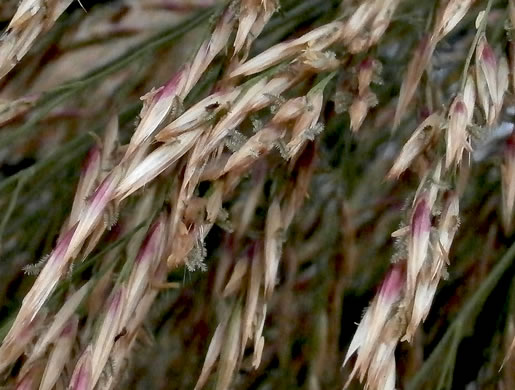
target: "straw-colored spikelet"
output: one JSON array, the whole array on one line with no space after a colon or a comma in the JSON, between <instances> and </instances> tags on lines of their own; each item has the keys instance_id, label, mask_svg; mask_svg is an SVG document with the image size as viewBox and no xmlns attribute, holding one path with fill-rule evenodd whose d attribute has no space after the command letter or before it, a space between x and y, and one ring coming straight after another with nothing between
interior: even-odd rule
<instances>
[{"instance_id":1,"label":"straw-colored spikelet","mask_svg":"<svg viewBox=\"0 0 515 390\"><path fill-rule=\"evenodd\" d=\"M379 292L365 313L351 342L343 364L345 365L352 355L357 351L357 358L352 372L347 382L346 388L359 371L360 382L367 376L367 387L374 389L384 389L393 390L395 383L395 366L394 351L399 338L399 330L394 316L397 304L405 287L402 263L393 267L386 277Z\"/></svg>"},{"instance_id":2,"label":"straw-colored spikelet","mask_svg":"<svg viewBox=\"0 0 515 390\"><path fill-rule=\"evenodd\" d=\"M126 153L126 158L132 155L137 147L138 147L153 134L175 105L179 104L177 99L182 96L189 68L183 66L176 74L166 85L161 87L157 90L153 90L141 98L144 103L141 115L141 120L132 137Z\"/></svg>"},{"instance_id":3,"label":"straw-colored spikelet","mask_svg":"<svg viewBox=\"0 0 515 390\"><path fill-rule=\"evenodd\" d=\"M321 51L327 48L337 40L338 36L338 32L342 25L342 22L333 22L315 29L292 41L280 43L270 48L236 68L229 76L234 77L245 75L251 75L262 71L279 63L290 59L296 55L300 54L305 49L309 49Z\"/></svg>"},{"instance_id":4,"label":"straw-colored spikelet","mask_svg":"<svg viewBox=\"0 0 515 390\"><path fill-rule=\"evenodd\" d=\"M13 326L5 338L0 348L0 372L2 372L24 353L26 347L35 337L46 317L46 311L41 311L34 316L30 322L23 322L15 327Z\"/></svg>"},{"instance_id":5,"label":"straw-colored spikelet","mask_svg":"<svg viewBox=\"0 0 515 390\"><path fill-rule=\"evenodd\" d=\"M281 212L279 200L275 199L271 204L268 211L266 220L265 235L265 276L264 283L265 295L270 296L275 287L281 252L282 241L281 237L282 229Z\"/></svg>"},{"instance_id":6,"label":"straw-colored spikelet","mask_svg":"<svg viewBox=\"0 0 515 390\"><path fill-rule=\"evenodd\" d=\"M449 0L437 15L432 33L421 40L409 64L402 83L397 107L394 120L394 128L399 125L415 93L423 73L430 61L437 44L448 34L453 30L466 14L474 0Z\"/></svg>"},{"instance_id":7,"label":"straw-colored spikelet","mask_svg":"<svg viewBox=\"0 0 515 390\"><path fill-rule=\"evenodd\" d=\"M251 261L252 262L251 267L248 286L247 290L244 310L242 320L242 332L241 349L240 354L243 355L249 337L252 337L252 329L256 319L258 302L260 295L260 289L263 277L263 254L256 244Z\"/></svg>"},{"instance_id":8,"label":"straw-colored spikelet","mask_svg":"<svg viewBox=\"0 0 515 390\"><path fill-rule=\"evenodd\" d=\"M426 263L422 268L416 289L410 321L408 324L403 340L411 341L419 325L426 318L432 303L438 285L445 272L448 261L448 255L453 239L458 227L459 201L457 194L452 193L446 203L444 211L440 217L437 233L432 243L432 250L430 262Z\"/></svg>"},{"instance_id":9,"label":"straw-colored spikelet","mask_svg":"<svg viewBox=\"0 0 515 390\"><path fill-rule=\"evenodd\" d=\"M91 358L91 374L88 388L93 389L98 381L107 363L117 335L119 331L119 325L123 311L126 306L127 292L124 287L118 287L113 292L110 298L102 324L99 329L92 349Z\"/></svg>"},{"instance_id":10,"label":"straw-colored spikelet","mask_svg":"<svg viewBox=\"0 0 515 390\"><path fill-rule=\"evenodd\" d=\"M435 138L437 138L444 121L442 117L437 113L433 113L422 122L415 130L412 135L403 147L387 175L387 179L397 179L406 170L412 165L416 158L420 156L431 144Z\"/></svg>"},{"instance_id":11,"label":"straw-colored spikelet","mask_svg":"<svg viewBox=\"0 0 515 390\"><path fill-rule=\"evenodd\" d=\"M69 362L72 355L72 348L74 344L76 336L78 324L78 317L73 315L67 322L63 328L54 344L53 348L48 359L39 389L42 390L49 390L53 388L61 375L66 364Z\"/></svg>"},{"instance_id":12,"label":"straw-colored spikelet","mask_svg":"<svg viewBox=\"0 0 515 390\"><path fill-rule=\"evenodd\" d=\"M60 16L72 2L72 0L59 0L55 1L35 0L24 0L20 2L17 10L5 32L0 39L0 80L24 57L40 35L49 30Z\"/></svg>"},{"instance_id":13,"label":"straw-colored spikelet","mask_svg":"<svg viewBox=\"0 0 515 390\"><path fill-rule=\"evenodd\" d=\"M504 153L504 160L501 168L502 182L503 206L502 211L504 228L507 233L511 232L513 225L513 221L515 209L515 131L513 131L506 141Z\"/></svg>"},{"instance_id":14,"label":"straw-colored spikelet","mask_svg":"<svg viewBox=\"0 0 515 390\"><path fill-rule=\"evenodd\" d=\"M37 360L43 356L49 346L56 340L79 306L84 299L90 288L92 282L88 282L73 294L69 296L64 304L54 317L52 324L39 338L29 358L29 363Z\"/></svg>"},{"instance_id":15,"label":"straw-colored spikelet","mask_svg":"<svg viewBox=\"0 0 515 390\"><path fill-rule=\"evenodd\" d=\"M426 192L422 192L415 201L410 223L410 229L408 243L407 278L407 291L408 295L414 294L417 282L417 278L423 266L425 260L428 253L431 224L431 205L429 202L429 194Z\"/></svg>"},{"instance_id":16,"label":"straw-colored spikelet","mask_svg":"<svg viewBox=\"0 0 515 390\"><path fill-rule=\"evenodd\" d=\"M240 303L236 303L228 320L228 323L225 335L225 343L222 344L218 371L218 375L216 383L215 390L224 390L228 389L235 371L237 364L240 351L241 335L241 314L242 309Z\"/></svg>"},{"instance_id":17,"label":"straw-colored spikelet","mask_svg":"<svg viewBox=\"0 0 515 390\"><path fill-rule=\"evenodd\" d=\"M471 124L475 102L475 88L472 76L468 75L463 95L459 94L454 100L450 107L447 134L447 140L446 159L445 163L446 169L449 169L452 163L456 166L460 164L465 149L471 154L472 150L470 143L470 136L467 130L467 126Z\"/></svg>"},{"instance_id":18,"label":"straw-colored spikelet","mask_svg":"<svg viewBox=\"0 0 515 390\"><path fill-rule=\"evenodd\" d=\"M450 0L440 11L435 25L434 32L435 38L439 41L454 29L454 28L461 20L466 14L475 0Z\"/></svg>"},{"instance_id":19,"label":"straw-colored spikelet","mask_svg":"<svg viewBox=\"0 0 515 390\"><path fill-rule=\"evenodd\" d=\"M476 51L476 79L478 91L478 97L484 113L487 124L490 126L494 125L497 121L503 105L504 94L508 87L509 68L506 58L502 57L498 60L493 49L488 43L484 35L479 39Z\"/></svg>"},{"instance_id":20,"label":"straw-colored spikelet","mask_svg":"<svg viewBox=\"0 0 515 390\"><path fill-rule=\"evenodd\" d=\"M92 383L92 347L88 346L86 350L82 354L77 363L73 372L68 388L71 390L89 390L93 388Z\"/></svg>"},{"instance_id":21,"label":"straw-colored spikelet","mask_svg":"<svg viewBox=\"0 0 515 390\"><path fill-rule=\"evenodd\" d=\"M224 336L227 325L225 322L220 322L217 327L212 338L206 354L205 361L195 387L195 390L199 390L204 387L210 374L217 359L220 354L225 337Z\"/></svg>"}]
</instances>

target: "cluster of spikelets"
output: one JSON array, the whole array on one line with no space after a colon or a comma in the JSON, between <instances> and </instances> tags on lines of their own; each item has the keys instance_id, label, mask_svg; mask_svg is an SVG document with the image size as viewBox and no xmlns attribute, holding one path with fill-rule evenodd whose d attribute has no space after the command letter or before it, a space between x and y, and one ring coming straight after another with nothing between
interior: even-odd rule
<instances>
[{"instance_id":1,"label":"cluster of spikelets","mask_svg":"<svg viewBox=\"0 0 515 390\"><path fill-rule=\"evenodd\" d=\"M216 366L216 389L228 389L251 346L251 367L258 370L267 347L263 336L267 310L277 282L285 238L306 197L317 159L314 141L325 128L322 123L330 89L335 88L335 110L348 112L351 130L358 132L379 100L372 85L380 80L381 64L369 53L357 64L352 83L339 83L345 70L344 53L358 56L373 51L381 42L402 0L341 1L341 16L250 56L253 45L281 4L275 0L240 0L227 3L216 19L213 29L189 62L184 63L165 85L144 95L139 121L127 145L120 145L117 119L111 120L102 138L86 157L70 212L52 252L44 262L0 346L0 371L5 372L21 361L14 383L20 388L50 389L66 380L70 389L115 388L120 382L140 333L160 290L179 287L166 277L170 271L185 266L189 271L205 270L206 240L214 225L223 226L233 237L230 253L217 264L217 288L231 303L224 307L208 348L195 388L203 388ZM391 235L397 240L393 266L360 322L344 362L357 355L348 382L357 376L370 389L395 389L396 379L395 352L400 341L412 341L421 323L426 319L438 286L450 263L449 252L460 223L460 200L467 188L474 144L499 122L510 80L515 90L515 64L491 48L485 35L492 0L477 17L475 36L449 108L431 108L398 154L386 178L396 180L409 168L417 173L418 187L410 198L403 225ZM404 118L439 43L468 15L473 0L449 0L436 7L433 24L414 52L406 70L391 126L398 127ZM72 1L22 0L0 44L0 78L8 73ZM78 266L95 251L128 203L134 215L125 231L147 227L128 243L127 256L120 269L114 269L116 250L103 257L98 274L68 293L62 307L50 309L48 302L68 276L74 263ZM506 140L501 170L503 223L506 233L512 231L515 202L515 131ZM263 234L248 245L241 244L256 213L267 170L283 169L289 180L274 180L264 214ZM225 60L207 96L185 103L219 56ZM237 208L238 215L228 215L224 205L249 173L254 184ZM515 27L515 2L511 0L505 9ZM263 160L277 151L282 159L263 167ZM245 255L235 260L233 253L245 248ZM210 184L205 194L199 194L200 184ZM83 303L87 301L87 317L81 317ZM515 60L515 44L510 42L510 52ZM313 373L312 384L316 389L319 379ZM69 378L63 374L72 361Z\"/></svg>"}]
</instances>

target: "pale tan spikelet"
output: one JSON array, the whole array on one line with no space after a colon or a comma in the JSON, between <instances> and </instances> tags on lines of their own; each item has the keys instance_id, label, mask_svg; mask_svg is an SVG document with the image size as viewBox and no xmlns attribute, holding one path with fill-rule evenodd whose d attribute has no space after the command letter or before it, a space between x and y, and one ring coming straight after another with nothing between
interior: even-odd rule
<instances>
[{"instance_id":1,"label":"pale tan spikelet","mask_svg":"<svg viewBox=\"0 0 515 390\"><path fill-rule=\"evenodd\" d=\"M266 79L261 79L252 86L241 94L231 109L213 128L210 133L210 136L202 152L197 159L193 160L194 165L200 165L200 160L204 158L215 150L220 144L226 136L240 125L250 112L259 108L270 101L270 97L266 96L266 91L270 91L270 87ZM286 84L281 85L286 89Z\"/></svg>"},{"instance_id":2,"label":"pale tan spikelet","mask_svg":"<svg viewBox=\"0 0 515 390\"><path fill-rule=\"evenodd\" d=\"M48 31L59 17L72 2L72 0L58 0L54 1L32 0L24 0L20 2L17 10L5 32L0 39L0 80L24 57L33 45L40 34Z\"/></svg>"},{"instance_id":3,"label":"pale tan spikelet","mask_svg":"<svg viewBox=\"0 0 515 390\"><path fill-rule=\"evenodd\" d=\"M107 362L115 341L115 337L119 331L119 326L123 310L127 302L126 289L124 286L120 286L115 289L110 298L101 327L99 329L94 342L91 355L91 379L89 383L90 388L94 388L102 373Z\"/></svg>"},{"instance_id":4,"label":"pale tan spikelet","mask_svg":"<svg viewBox=\"0 0 515 390\"><path fill-rule=\"evenodd\" d=\"M445 168L449 169L452 165L459 166L465 149L472 153L472 150L469 141L469 135L467 131L468 121L469 116L467 108L464 102L463 96L457 95L449 109L449 114L448 127L446 137L447 142Z\"/></svg>"},{"instance_id":5,"label":"pale tan spikelet","mask_svg":"<svg viewBox=\"0 0 515 390\"><path fill-rule=\"evenodd\" d=\"M498 62L494 52L492 48L488 43L484 35L480 37L476 50L476 63L478 67L478 70L484 78L485 78L489 93L492 100L497 98L497 70Z\"/></svg>"},{"instance_id":6,"label":"pale tan spikelet","mask_svg":"<svg viewBox=\"0 0 515 390\"><path fill-rule=\"evenodd\" d=\"M361 95L356 97L349 108L350 124L351 129L354 133L358 131L362 125L368 113L369 109L377 104L377 98L375 94L369 90L367 90Z\"/></svg>"},{"instance_id":7,"label":"pale tan spikelet","mask_svg":"<svg viewBox=\"0 0 515 390\"><path fill-rule=\"evenodd\" d=\"M306 96L301 96L291 99L287 100L284 104L282 104L275 114L272 120L272 123L279 124L293 120L300 116L302 112L306 109L307 104L307 100Z\"/></svg>"},{"instance_id":8,"label":"pale tan spikelet","mask_svg":"<svg viewBox=\"0 0 515 390\"><path fill-rule=\"evenodd\" d=\"M81 174L73 202L68 223L68 228L74 225L78 220L81 211L85 206L86 202L96 187L101 168L101 152L100 147L96 144L89 152L84 161Z\"/></svg>"},{"instance_id":9,"label":"pale tan spikelet","mask_svg":"<svg viewBox=\"0 0 515 390\"><path fill-rule=\"evenodd\" d=\"M278 139L280 139L284 132L272 126L263 129L254 135L235 153L229 158L223 171L224 174L230 171L241 173L245 172L254 161L262 156L272 150Z\"/></svg>"},{"instance_id":10,"label":"pale tan spikelet","mask_svg":"<svg viewBox=\"0 0 515 390\"><path fill-rule=\"evenodd\" d=\"M227 297L234 294L241 289L243 283L243 279L247 273L248 269L248 259L242 258L236 262L236 263L230 278L226 285L224 290L222 294L223 297Z\"/></svg>"},{"instance_id":11,"label":"pale tan spikelet","mask_svg":"<svg viewBox=\"0 0 515 390\"><path fill-rule=\"evenodd\" d=\"M4 339L0 348L0 372L13 362L19 355L11 351L14 345L17 352L21 352L30 339L27 335L37 325L35 319L42 307L57 285L66 268L68 258L66 257L73 235L76 230L75 226L63 235L39 275L34 284L23 300L22 305L8 333Z\"/></svg>"},{"instance_id":12,"label":"pale tan spikelet","mask_svg":"<svg viewBox=\"0 0 515 390\"><path fill-rule=\"evenodd\" d=\"M89 390L93 388L92 383L92 348L90 344L82 354L75 366L69 386L67 390Z\"/></svg>"},{"instance_id":13,"label":"pale tan spikelet","mask_svg":"<svg viewBox=\"0 0 515 390\"><path fill-rule=\"evenodd\" d=\"M162 122L167 116L172 109L172 106L177 103L178 96L182 96L188 76L188 67L182 67L167 84L156 90L153 90L141 98L144 102L144 106L141 115L141 119L131 139L125 155L124 160L129 158L139 146L152 136Z\"/></svg>"},{"instance_id":14,"label":"pale tan spikelet","mask_svg":"<svg viewBox=\"0 0 515 390\"><path fill-rule=\"evenodd\" d=\"M165 214L161 214L150 227L136 257L132 271L127 282L125 303L120 321L119 328L123 328L129 320L148 287L157 265L162 258L166 239L166 227L167 223Z\"/></svg>"},{"instance_id":15,"label":"pale tan spikelet","mask_svg":"<svg viewBox=\"0 0 515 390\"><path fill-rule=\"evenodd\" d=\"M120 169L114 169L102 182L87 201L85 207L81 210L76 227L64 257L64 262L76 257L87 239L95 229L105 230L105 226L99 224L104 216L108 205L113 198L117 186L121 177ZM97 238L99 234L97 231Z\"/></svg>"},{"instance_id":16,"label":"pale tan spikelet","mask_svg":"<svg viewBox=\"0 0 515 390\"><path fill-rule=\"evenodd\" d=\"M413 298L413 308L411 314L410 320L408 324L404 335L402 341L412 342L419 325L424 321L428 314L439 282L439 278L431 279L429 276L429 271L421 273L421 280L417 283L415 294Z\"/></svg>"},{"instance_id":17,"label":"pale tan spikelet","mask_svg":"<svg viewBox=\"0 0 515 390\"><path fill-rule=\"evenodd\" d=\"M453 30L456 25L461 21L468 11L475 0L449 0L442 10L438 15L433 34L436 40L439 41L445 37L449 32Z\"/></svg>"},{"instance_id":18,"label":"pale tan spikelet","mask_svg":"<svg viewBox=\"0 0 515 390\"><path fill-rule=\"evenodd\" d=\"M256 311L260 294L261 281L263 277L262 252L257 246L255 246L253 255L251 261L250 277L248 279L248 284L242 322L242 327L241 356L243 356L247 341L252 334L252 327L254 323L256 315Z\"/></svg>"},{"instance_id":19,"label":"pale tan spikelet","mask_svg":"<svg viewBox=\"0 0 515 390\"><path fill-rule=\"evenodd\" d=\"M362 61L359 65L358 70L358 95L363 96L369 89L370 85L374 79L375 73L379 65L373 58L368 57Z\"/></svg>"},{"instance_id":20,"label":"pale tan spikelet","mask_svg":"<svg viewBox=\"0 0 515 390\"><path fill-rule=\"evenodd\" d=\"M258 303L257 314L256 327L255 325L253 340L254 338L254 352L253 354L252 365L254 369L258 368L260 364L265 340L263 335L262 337L266 317L267 309L266 303Z\"/></svg>"},{"instance_id":21,"label":"pale tan spikelet","mask_svg":"<svg viewBox=\"0 0 515 390\"><path fill-rule=\"evenodd\" d=\"M411 166L416 158L421 155L426 148L430 145L434 137L437 136L443 123L443 118L437 113L433 113L422 122L415 130L412 135L403 147L393 165L387 175L387 179L396 179L407 169Z\"/></svg>"},{"instance_id":22,"label":"pale tan spikelet","mask_svg":"<svg viewBox=\"0 0 515 390\"><path fill-rule=\"evenodd\" d=\"M203 367L196 384L194 389L199 390L204 387L216 361L219 355L223 345L226 338L225 333L227 326L227 322L221 322L217 327L209 345L206 355Z\"/></svg>"},{"instance_id":23,"label":"pale tan spikelet","mask_svg":"<svg viewBox=\"0 0 515 390\"><path fill-rule=\"evenodd\" d=\"M0 348L0 373L1 373L18 359L24 352L26 348L32 341L41 328L47 314L45 311L39 311L30 321L26 321L19 324L15 322L7 335L4 339ZM15 319L18 320L19 316Z\"/></svg>"},{"instance_id":24,"label":"pale tan spikelet","mask_svg":"<svg viewBox=\"0 0 515 390\"><path fill-rule=\"evenodd\" d=\"M380 347L384 342L395 350L395 346L400 336L392 333L392 326L396 323L396 319L392 317L392 313L404 290L405 282L405 278L402 264L396 264L389 272L383 282L380 290L365 313L354 335L346 355L343 365L345 365L350 357L357 351L358 355L354 367L348 380L344 388L347 388L353 378L359 373L360 381L363 381L368 372L370 378L366 381L370 384L374 382L374 378L380 368L377 365L378 361L382 361L386 351Z\"/></svg>"},{"instance_id":25,"label":"pale tan spikelet","mask_svg":"<svg viewBox=\"0 0 515 390\"><path fill-rule=\"evenodd\" d=\"M384 1L376 3L379 10L371 22L366 48L369 48L378 43L385 33L398 6L401 0L384 0Z\"/></svg>"},{"instance_id":26,"label":"pale tan spikelet","mask_svg":"<svg viewBox=\"0 0 515 390\"><path fill-rule=\"evenodd\" d=\"M278 199L274 199L269 207L266 220L265 235L265 275L264 284L265 296L269 297L272 293L275 287L281 252L281 248L282 244L280 235L282 232L282 225L280 204Z\"/></svg>"},{"instance_id":27,"label":"pale tan spikelet","mask_svg":"<svg viewBox=\"0 0 515 390\"><path fill-rule=\"evenodd\" d=\"M38 340L30 356L28 361L31 362L35 361L43 356L50 344L54 342L62 331L81 303L91 287L91 282L87 282L78 290L69 297L66 300L64 304L54 317L52 324Z\"/></svg>"},{"instance_id":28,"label":"pale tan spikelet","mask_svg":"<svg viewBox=\"0 0 515 390\"><path fill-rule=\"evenodd\" d=\"M396 366L395 351L398 340L396 325L394 320L387 325L394 328L392 331L388 331L388 328L384 337L385 341L380 342L374 354L373 360L371 361L366 384L367 388L386 390L395 390ZM388 335L392 332L392 336Z\"/></svg>"},{"instance_id":29,"label":"pale tan spikelet","mask_svg":"<svg viewBox=\"0 0 515 390\"><path fill-rule=\"evenodd\" d=\"M127 172L117 187L115 196L118 200L122 200L148 183L168 168L188 151L201 134L204 129L201 128L179 135L176 141L170 144L161 145L147 156L142 162Z\"/></svg>"},{"instance_id":30,"label":"pale tan spikelet","mask_svg":"<svg viewBox=\"0 0 515 390\"><path fill-rule=\"evenodd\" d=\"M209 39L202 43L188 70L187 79L181 96L183 98L188 94L198 81L215 57L220 53L223 48L227 46L229 39L236 21L233 7L232 7L230 2L219 19Z\"/></svg>"},{"instance_id":31,"label":"pale tan spikelet","mask_svg":"<svg viewBox=\"0 0 515 390\"><path fill-rule=\"evenodd\" d=\"M34 364L27 370L22 369L19 375L20 378L16 384L15 390L30 390L37 389L38 385L40 382L43 372L43 364Z\"/></svg>"},{"instance_id":32,"label":"pale tan spikelet","mask_svg":"<svg viewBox=\"0 0 515 390\"><path fill-rule=\"evenodd\" d=\"M483 111L485 120L489 124L493 115L493 105L491 101L486 80L484 76L477 66L475 68L477 92L477 97Z\"/></svg>"},{"instance_id":33,"label":"pale tan spikelet","mask_svg":"<svg viewBox=\"0 0 515 390\"><path fill-rule=\"evenodd\" d=\"M473 75L469 73L466 80L465 85L463 92L463 101L467 110L467 123L470 124L472 123L476 101L476 88Z\"/></svg>"},{"instance_id":34,"label":"pale tan spikelet","mask_svg":"<svg viewBox=\"0 0 515 390\"><path fill-rule=\"evenodd\" d=\"M215 387L215 390L225 390L229 388L239 357L241 341L241 303L238 302L233 309L229 319L225 336L225 342L222 346L218 370L218 375Z\"/></svg>"},{"instance_id":35,"label":"pale tan spikelet","mask_svg":"<svg viewBox=\"0 0 515 390\"><path fill-rule=\"evenodd\" d=\"M270 79L262 91L260 91L253 96L246 107L248 111L247 115L269 106L274 103L281 94L296 84L305 75L301 72L297 73L294 72L290 73L284 73Z\"/></svg>"},{"instance_id":36,"label":"pale tan spikelet","mask_svg":"<svg viewBox=\"0 0 515 390\"><path fill-rule=\"evenodd\" d=\"M478 96L482 106L488 126L492 126L497 120L502 108L504 94L508 86L508 74L509 72L507 60L503 57L498 60L492 48L488 43L484 35L480 37L476 51L476 79L478 91Z\"/></svg>"},{"instance_id":37,"label":"pale tan spikelet","mask_svg":"<svg viewBox=\"0 0 515 390\"><path fill-rule=\"evenodd\" d=\"M378 10L377 4L381 2L377 0L369 0L361 3L359 7L353 12L351 16L344 24L340 32L341 38L345 44L349 45L364 29L376 14Z\"/></svg>"},{"instance_id":38,"label":"pale tan spikelet","mask_svg":"<svg viewBox=\"0 0 515 390\"><path fill-rule=\"evenodd\" d=\"M256 0L242 0L240 4L238 28L234 42L234 54L239 53L243 47L254 24L258 16L260 8Z\"/></svg>"},{"instance_id":39,"label":"pale tan spikelet","mask_svg":"<svg viewBox=\"0 0 515 390\"><path fill-rule=\"evenodd\" d=\"M178 135L184 132L196 129L204 124L215 114L229 107L230 103L234 101L241 91L241 88L235 88L226 93L220 92L215 92L194 105L176 119L162 129L155 137L156 140L160 142L173 142Z\"/></svg>"},{"instance_id":40,"label":"pale tan spikelet","mask_svg":"<svg viewBox=\"0 0 515 390\"><path fill-rule=\"evenodd\" d=\"M447 263L449 259L448 255L455 235L459 226L459 197L457 193L452 193L446 202L444 211L440 217L438 228L437 242L434 246L433 255L433 270L431 278L436 278L438 273L443 267L443 262Z\"/></svg>"},{"instance_id":41,"label":"pale tan spikelet","mask_svg":"<svg viewBox=\"0 0 515 390\"><path fill-rule=\"evenodd\" d=\"M323 88L319 88L313 93L307 95L306 110L298 117L292 130L291 139L286 146L288 154L288 158L291 159L298 155L298 154L309 139L310 138L309 133L317 124L321 113L323 102Z\"/></svg>"},{"instance_id":42,"label":"pale tan spikelet","mask_svg":"<svg viewBox=\"0 0 515 390\"><path fill-rule=\"evenodd\" d=\"M224 181L216 181L214 184L214 189L212 193L209 197L206 207L206 218L209 223L215 223L222 209L223 198L224 192Z\"/></svg>"},{"instance_id":43,"label":"pale tan spikelet","mask_svg":"<svg viewBox=\"0 0 515 390\"><path fill-rule=\"evenodd\" d=\"M335 42L338 37L337 33L341 27L341 22L333 22L317 28L294 40L287 42L282 42L275 45L249 60L235 69L230 75L230 77L244 76L255 74L291 58L306 48L311 48L320 51L325 49Z\"/></svg>"},{"instance_id":44,"label":"pale tan spikelet","mask_svg":"<svg viewBox=\"0 0 515 390\"><path fill-rule=\"evenodd\" d=\"M443 160L438 160L435 165L430 179L429 180L429 184L427 201L428 207L432 210L435 204L442 187ZM415 205L419 195L423 190L426 186L426 176L424 176L421 181L414 198L413 202L412 207Z\"/></svg>"},{"instance_id":45,"label":"pale tan spikelet","mask_svg":"<svg viewBox=\"0 0 515 390\"><path fill-rule=\"evenodd\" d=\"M65 366L71 359L72 348L74 344L78 325L78 317L75 315L69 319L62 329L58 337L48 358L40 385L39 390L50 390L54 387L62 373Z\"/></svg>"},{"instance_id":46,"label":"pale tan spikelet","mask_svg":"<svg viewBox=\"0 0 515 390\"><path fill-rule=\"evenodd\" d=\"M501 167L502 189L502 197L503 201L502 210L504 229L508 235L513 229L513 221L515 209L515 131L512 129L512 133L506 141L504 155L504 160Z\"/></svg>"},{"instance_id":47,"label":"pale tan spikelet","mask_svg":"<svg viewBox=\"0 0 515 390\"><path fill-rule=\"evenodd\" d=\"M395 114L394 123L395 129L399 125L407 110L409 105L413 98L421 78L430 60L435 48L435 41L426 36L426 37L422 39L416 49L405 73L399 94L399 98Z\"/></svg>"},{"instance_id":48,"label":"pale tan spikelet","mask_svg":"<svg viewBox=\"0 0 515 390\"><path fill-rule=\"evenodd\" d=\"M509 81L509 73L510 73L508 61L506 57L502 56L499 61L498 71L497 76L497 92L496 97L494 100L494 104L495 108L496 118L499 118L501 112L503 107L504 97L505 94L508 89Z\"/></svg>"},{"instance_id":49,"label":"pale tan spikelet","mask_svg":"<svg viewBox=\"0 0 515 390\"><path fill-rule=\"evenodd\" d=\"M512 42L508 42L509 48L510 64L511 83L512 87L512 91L515 91L515 42L511 41ZM513 29L515 29L515 0L509 0L509 4L510 20L512 28Z\"/></svg>"},{"instance_id":50,"label":"pale tan spikelet","mask_svg":"<svg viewBox=\"0 0 515 390\"><path fill-rule=\"evenodd\" d=\"M423 192L416 198L411 218L410 227L410 232L408 248L407 273L407 291L408 297L415 293L417 283L417 279L428 254L430 234L431 225L431 221L430 217L431 211L427 192Z\"/></svg>"}]
</instances>

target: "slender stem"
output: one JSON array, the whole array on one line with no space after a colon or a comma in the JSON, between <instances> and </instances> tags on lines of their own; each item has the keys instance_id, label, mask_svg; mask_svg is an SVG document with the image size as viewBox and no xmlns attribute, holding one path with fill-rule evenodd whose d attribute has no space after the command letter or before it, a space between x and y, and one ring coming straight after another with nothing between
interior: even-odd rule
<instances>
[{"instance_id":1,"label":"slender stem","mask_svg":"<svg viewBox=\"0 0 515 390\"><path fill-rule=\"evenodd\" d=\"M433 368L439 361L446 346L453 336L455 331L463 324L472 322L471 317L474 312L481 308L482 304L492 291L502 276L510 266L515 258L515 244L514 242L473 295L470 298L459 313L429 357L417 374L409 383L405 390L414 390L419 389L422 384L433 374Z\"/></svg>"},{"instance_id":2,"label":"slender stem","mask_svg":"<svg viewBox=\"0 0 515 390\"><path fill-rule=\"evenodd\" d=\"M3 245L3 234L6 226L13 212L17 202L20 192L24 185L26 180L31 176L31 171L25 173L25 174L18 178L18 182L14 192L11 196L7 209L4 214L4 215L0 224L0 254L2 253Z\"/></svg>"},{"instance_id":3,"label":"slender stem","mask_svg":"<svg viewBox=\"0 0 515 390\"><path fill-rule=\"evenodd\" d=\"M95 69L79 79L65 83L46 93L41 97L36 105L35 110L37 110L29 120L22 126L9 131L4 131L0 136L0 145L7 145L19 139L23 139L33 131L35 125L49 112L63 102L67 100L93 83L99 81L133 63L138 59L172 42L181 37L194 28L204 23L212 14L216 8L211 8L200 12L185 22L161 32L151 37L135 47L131 48L121 55L106 64Z\"/></svg>"}]
</instances>

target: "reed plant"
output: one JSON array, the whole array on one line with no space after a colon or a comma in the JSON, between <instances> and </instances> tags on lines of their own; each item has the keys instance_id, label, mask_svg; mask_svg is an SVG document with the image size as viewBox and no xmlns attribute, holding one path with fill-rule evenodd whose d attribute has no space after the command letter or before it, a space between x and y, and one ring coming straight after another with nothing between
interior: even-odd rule
<instances>
[{"instance_id":1,"label":"reed plant","mask_svg":"<svg viewBox=\"0 0 515 390\"><path fill-rule=\"evenodd\" d=\"M313 389L515 389L515 99L515 0L228 0L120 0L116 1L24 0L0 3L0 209L0 383L7 388L26 389Z\"/></svg>"}]
</instances>

